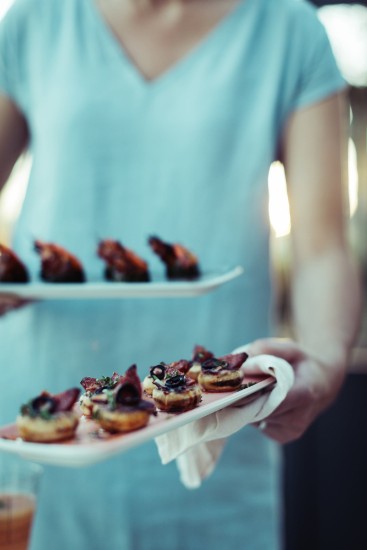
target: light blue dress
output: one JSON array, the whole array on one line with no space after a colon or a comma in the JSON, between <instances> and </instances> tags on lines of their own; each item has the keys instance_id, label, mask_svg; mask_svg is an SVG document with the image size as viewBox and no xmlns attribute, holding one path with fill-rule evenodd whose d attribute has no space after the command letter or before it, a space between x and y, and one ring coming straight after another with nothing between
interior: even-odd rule
<instances>
[{"instance_id":1,"label":"light blue dress","mask_svg":"<svg viewBox=\"0 0 367 550\"><path fill-rule=\"evenodd\" d=\"M190 357L193 346L200 343L220 355L250 340L269 334L271 297L268 257L267 173L277 148L278 139L290 112L327 97L344 86L332 56L325 33L310 6L298 0L244 0L185 57L153 82L146 82L117 43L92 0L17 0L0 27L0 89L14 100L29 121L33 166L27 193L14 236L14 247L37 277L40 262L32 248L34 238L59 243L80 257L90 278L102 276L103 267L95 252L98 238L116 238L145 258L154 273L163 269L146 244L148 235L155 234L166 240L183 243L197 254L204 269L243 264L245 276L208 295L186 299L59 301L39 302L0 320L1 380L1 423L14 421L19 404L44 388L56 392L79 383L82 376L100 376L123 371L136 361L142 376L151 364ZM107 462L83 469L46 468L33 539L32 550L125 550L278 549L280 513L278 448L252 427L232 437L214 474L198 490L189 491L181 487L175 465L161 466L153 442Z\"/></svg>"}]
</instances>

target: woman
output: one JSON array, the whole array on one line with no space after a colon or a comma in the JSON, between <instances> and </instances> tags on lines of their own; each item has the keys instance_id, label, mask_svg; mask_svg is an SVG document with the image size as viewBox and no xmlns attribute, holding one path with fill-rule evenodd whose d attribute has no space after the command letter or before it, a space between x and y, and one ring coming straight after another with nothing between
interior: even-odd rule
<instances>
[{"instance_id":1,"label":"woman","mask_svg":"<svg viewBox=\"0 0 367 550\"><path fill-rule=\"evenodd\" d=\"M336 68L325 33L309 5L293 0L114 0L17 0L1 26L0 171L3 183L20 153L28 143L34 159L27 195L14 234L14 248L35 273L39 262L32 250L33 237L56 242L74 252L92 274L103 269L95 253L97 236L117 238L148 260L153 271L161 269L145 244L150 233L188 245L199 257L203 267L243 264L246 275L216 292L197 299L40 302L3 316L1 323L2 364L13 366L1 375L7 391L1 421L12 421L21 402L45 387L56 393L84 377L123 371L135 361L143 375L151 364L189 356L197 342L219 355L252 340L255 352L270 351L293 362L297 380L285 403L271 416L263 433L251 426L232 438L215 473L198 491L190 492L179 486L174 466L161 467L154 445L147 445L101 465L77 471L51 468L46 472L33 541L34 549L56 548L124 549L240 548L278 549L280 509L277 446L270 438L282 442L299 436L314 418L338 394L357 321L357 288L344 237L340 170L342 80ZM294 311L299 344L260 339L270 334L269 315L271 300L268 252L267 183L268 167L280 149L286 165L292 203L294 250ZM4 295L3 310L17 303ZM23 384L14 389L14 371Z\"/></svg>"}]
</instances>

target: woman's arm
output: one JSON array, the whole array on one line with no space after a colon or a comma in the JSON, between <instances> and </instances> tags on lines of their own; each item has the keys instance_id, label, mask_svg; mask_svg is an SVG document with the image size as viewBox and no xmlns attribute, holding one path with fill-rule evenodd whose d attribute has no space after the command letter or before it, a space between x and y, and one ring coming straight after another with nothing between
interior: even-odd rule
<instances>
[{"instance_id":1,"label":"woman's arm","mask_svg":"<svg viewBox=\"0 0 367 550\"><path fill-rule=\"evenodd\" d=\"M6 96L0 94L0 191L6 182L13 168L15 163L27 145L28 139L28 131L27 122L14 103Z\"/></svg>"},{"instance_id":2,"label":"woman's arm","mask_svg":"<svg viewBox=\"0 0 367 550\"><path fill-rule=\"evenodd\" d=\"M343 178L346 173L347 139L347 112L344 94L338 94L314 107L300 111L291 118L285 135L284 160L289 186L291 210L293 258L292 294L294 326L300 343L317 357L330 363L344 364L354 341L359 324L360 297L355 266L349 249L346 225L348 213L344 199Z\"/></svg>"},{"instance_id":3,"label":"woman's arm","mask_svg":"<svg viewBox=\"0 0 367 550\"><path fill-rule=\"evenodd\" d=\"M13 102L5 96L0 95L0 192L6 182L13 168L15 163L25 148L28 142L28 129L26 121ZM12 310L25 304L26 302L11 294L0 294L0 316Z\"/></svg>"},{"instance_id":4,"label":"woman's arm","mask_svg":"<svg viewBox=\"0 0 367 550\"><path fill-rule=\"evenodd\" d=\"M349 250L346 232L346 213L343 198L343 177L346 146L346 112L344 95L338 94L315 105L296 112L291 116L284 135L283 146L284 163L288 182L291 209L293 262L291 284L293 321L297 343L289 341L264 340L254 343L252 351L256 353L272 353L282 356L294 365L296 377L295 384L287 399L269 419L264 433L282 443L299 437L320 412L334 400L344 380L349 354L358 330L360 314L360 293L357 272Z\"/></svg>"}]
</instances>

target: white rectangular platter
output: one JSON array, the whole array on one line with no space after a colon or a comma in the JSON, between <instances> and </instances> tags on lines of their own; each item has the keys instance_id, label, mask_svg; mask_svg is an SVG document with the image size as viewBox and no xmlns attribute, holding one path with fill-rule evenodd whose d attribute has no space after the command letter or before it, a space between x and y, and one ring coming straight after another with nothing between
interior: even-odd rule
<instances>
[{"instance_id":1,"label":"white rectangular platter","mask_svg":"<svg viewBox=\"0 0 367 550\"><path fill-rule=\"evenodd\" d=\"M145 428L125 434L109 434L98 428L95 422L82 417L74 439L63 443L36 443L26 442L20 439L15 424L0 428L0 450L18 455L24 458L41 463L72 467L79 467L103 461L117 454L125 452L154 438L233 404L244 399L251 401L263 392L269 391L275 382L273 377L245 377L243 384L252 384L236 392L214 393L203 393L203 400L196 408L186 412L173 414L158 412L157 416L151 418L149 423Z\"/></svg>"},{"instance_id":2,"label":"white rectangular platter","mask_svg":"<svg viewBox=\"0 0 367 550\"><path fill-rule=\"evenodd\" d=\"M204 272L198 279L191 281L173 281L154 279L150 282L134 283L122 283L106 281L88 281L84 283L51 283L36 281L32 281L28 283L6 283L0 284L0 292L15 294L26 299L41 299L45 300L66 299L88 299L133 298L191 297L200 295L210 292L242 275L243 269L240 265L230 269Z\"/></svg>"}]
</instances>

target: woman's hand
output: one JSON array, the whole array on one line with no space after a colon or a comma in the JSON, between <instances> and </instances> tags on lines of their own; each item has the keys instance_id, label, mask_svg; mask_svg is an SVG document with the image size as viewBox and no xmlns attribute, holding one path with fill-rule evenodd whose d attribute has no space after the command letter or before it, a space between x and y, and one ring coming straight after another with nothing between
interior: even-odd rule
<instances>
[{"instance_id":1,"label":"woman's hand","mask_svg":"<svg viewBox=\"0 0 367 550\"><path fill-rule=\"evenodd\" d=\"M0 317L13 310L23 307L31 302L30 300L26 300L14 294L8 293L0 293Z\"/></svg>"},{"instance_id":2,"label":"woman's hand","mask_svg":"<svg viewBox=\"0 0 367 550\"><path fill-rule=\"evenodd\" d=\"M342 385L345 375L345 366L326 364L310 355L292 340L270 338L255 341L249 345L248 350L249 355L270 354L283 358L292 365L295 375L295 382L283 403L263 422L256 426L262 426L262 430L266 435L280 443L287 443L300 437L321 412L331 404L336 397Z\"/></svg>"}]
</instances>

